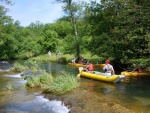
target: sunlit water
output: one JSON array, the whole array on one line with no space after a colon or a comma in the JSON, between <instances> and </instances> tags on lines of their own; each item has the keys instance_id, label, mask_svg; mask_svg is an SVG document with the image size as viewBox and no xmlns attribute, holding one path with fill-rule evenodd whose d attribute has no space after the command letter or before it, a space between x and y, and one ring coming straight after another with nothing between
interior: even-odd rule
<instances>
[{"instance_id":1,"label":"sunlit water","mask_svg":"<svg viewBox=\"0 0 150 113\"><path fill-rule=\"evenodd\" d=\"M15 74L17 75L4 75L0 81L0 113L52 113L68 113L69 109L65 106L63 105L61 101L50 101L46 99L42 96L40 95L41 93L40 91L23 89L23 85L24 85L26 81L25 81L20 78L20 74ZM102 93L112 98L114 98L114 102L118 103L125 107L130 108L139 113L150 113L150 89L149 85L150 85L149 79L150 81L150 76L146 76L148 77L126 77L122 83L115 83L117 84L111 83L107 83L93 80L94 84L93 91ZM78 69L75 68L67 65L63 65L54 63L51 63L47 64L41 64L41 68L45 68L47 72L52 73L53 76L63 70L65 70L75 75L75 77L78 73ZM84 90L85 89L89 88L87 86L90 80L92 79L82 78L81 79L81 86ZM5 87L8 83L12 83L13 85L14 91L4 91Z\"/></svg>"}]
</instances>

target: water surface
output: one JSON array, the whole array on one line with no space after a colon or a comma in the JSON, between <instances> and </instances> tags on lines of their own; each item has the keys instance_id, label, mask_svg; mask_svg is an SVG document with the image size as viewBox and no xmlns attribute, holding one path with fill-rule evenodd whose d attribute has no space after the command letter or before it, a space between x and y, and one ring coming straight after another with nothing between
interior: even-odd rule
<instances>
[{"instance_id":1,"label":"water surface","mask_svg":"<svg viewBox=\"0 0 150 113\"><path fill-rule=\"evenodd\" d=\"M19 112L26 113L48 113L46 112L54 113L67 113L70 111L69 110L66 106L62 105L60 101L50 101L46 99L41 95L41 91L34 89L26 89L22 86L24 86L25 81L20 78L20 74L10 75L5 74L1 75L0 84L0 112L3 113L21 113ZM115 102L122 105L135 111L137 111L137 113L149 113L150 111L150 89L149 84L150 76L146 76L148 77L126 77L122 83L108 83L100 81L93 80L91 81L95 84L92 88L92 91L97 92L99 92L110 97L114 99L114 103ZM50 63L46 64L41 64L41 68L45 68L47 72L52 74L53 75L57 75L60 71L64 70L69 72L75 75L75 77L78 73L78 69L74 67L71 66L54 63ZM81 77L81 85L80 87L85 90L89 88L88 85L91 80L91 79ZM6 86L8 83L13 85L13 91L6 91ZM98 68L95 70L99 70Z\"/></svg>"}]
</instances>

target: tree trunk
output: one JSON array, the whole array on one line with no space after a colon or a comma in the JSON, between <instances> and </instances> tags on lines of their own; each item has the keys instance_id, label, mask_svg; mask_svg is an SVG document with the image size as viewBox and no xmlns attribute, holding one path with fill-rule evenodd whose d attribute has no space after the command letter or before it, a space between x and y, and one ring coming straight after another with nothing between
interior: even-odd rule
<instances>
[{"instance_id":1,"label":"tree trunk","mask_svg":"<svg viewBox=\"0 0 150 113\"><path fill-rule=\"evenodd\" d=\"M73 26L76 40L76 52L77 58L80 58L80 45L78 35L76 24L76 22L75 18L71 9L70 8L70 13L71 19ZM69 7L71 7L72 3L71 5L72 0L69 0Z\"/></svg>"}]
</instances>

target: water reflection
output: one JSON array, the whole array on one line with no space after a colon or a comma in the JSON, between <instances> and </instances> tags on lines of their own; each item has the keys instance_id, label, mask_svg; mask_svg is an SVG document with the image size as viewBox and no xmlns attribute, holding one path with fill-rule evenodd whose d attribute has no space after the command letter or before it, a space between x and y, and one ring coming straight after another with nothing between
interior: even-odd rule
<instances>
[{"instance_id":1,"label":"water reflection","mask_svg":"<svg viewBox=\"0 0 150 113\"><path fill-rule=\"evenodd\" d=\"M63 70L64 70L72 74L77 75L78 73L78 69L77 68L72 66L73 67L70 66L61 64L53 63L49 62L51 63L45 64L46 63L41 64L41 67L47 71L47 72L53 74L51 75L56 75L56 73L58 73Z\"/></svg>"},{"instance_id":2,"label":"water reflection","mask_svg":"<svg viewBox=\"0 0 150 113\"><path fill-rule=\"evenodd\" d=\"M8 72L10 67L10 66L9 62L5 61L0 61L0 72Z\"/></svg>"},{"instance_id":3,"label":"water reflection","mask_svg":"<svg viewBox=\"0 0 150 113\"><path fill-rule=\"evenodd\" d=\"M101 93L112 98L114 98L114 102L116 102L124 106L128 106L130 108L131 105L133 110L134 108L137 111L141 112L145 112L150 111L150 89L149 84L150 76L146 76L148 77L128 77L121 83L114 83L116 84L101 82L103 81L93 81L95 85L93 87L89 87L88 84L89 82L90 84L90 79L85 78L81 78L82 82L82 88L92 91L100 92Z\"/></svg>"}]
</instances>

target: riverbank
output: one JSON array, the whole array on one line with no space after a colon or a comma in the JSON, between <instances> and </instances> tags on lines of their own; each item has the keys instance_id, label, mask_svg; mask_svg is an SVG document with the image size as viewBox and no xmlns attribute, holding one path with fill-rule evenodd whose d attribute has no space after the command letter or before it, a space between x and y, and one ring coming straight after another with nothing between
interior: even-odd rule
<instances>
[{"instance_id":1,"label":"riverbank","mask_svg":"<svg viewBox=\"0 0 150 113\"><path fill-rule=\"evenodd\" d=\"M88 90L81 89L83 88L78 88L74 90L71 92L64 94L66 95L59 96L48 94L44 94L46 98L50 99L48 100L53 100L57 99L60 100L67 106L71 109L69 113L135 113L135 112L125 107L120 105L120 104L114 102L112 97L106 96L103 94L95 92L92 90L92 86L91 88L90 86Z\"/></svg>"}]
</instances>

